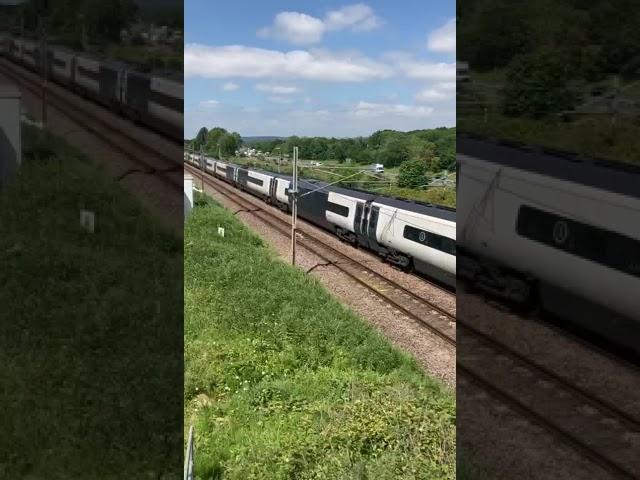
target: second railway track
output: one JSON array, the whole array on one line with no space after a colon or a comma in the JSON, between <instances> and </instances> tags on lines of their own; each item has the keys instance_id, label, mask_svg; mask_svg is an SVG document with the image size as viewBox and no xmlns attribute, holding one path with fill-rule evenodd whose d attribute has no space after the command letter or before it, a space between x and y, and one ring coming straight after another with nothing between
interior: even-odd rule
<instances>
[{"instance_id":1,"label":"second railway track","mask_svg":"<svg viewBox=\"0 0 640 480\"><path fill-rule=\"evenodd\" d=\"M461 347L457 351L457 371L501 402L511 407L524 417L541 426L582 455L619 478L640 479L640 420L623 411L615 404L580 387L574 382L515 351L478 330L462 319L458 319L458 326L461 336Z\"/></svg>"},{"instance_id":2,"label":"second railway track","mask_svg":"<svg viewBox=\"0 0 640 480\"><path fill-rule=\"evenodd\" d=\"M120 177L137 172L155 175L175 191L180 191L184 188L179 174L182 169L181 161L181 146L174 145L175 151L171 152L162 151L155 146L137 139L133 134L115 126L108 117L115 114L105 108L92 103L83 109L80 104L84 100L80 98L71 98L76 95L49 81L46 90L46 101L48 105L76 124L96 137L112 149L128 159L136 167L123 172ZM21 67L15 65L5 59L0 59L0 72L30 91L41 103L43 99L43 90L41 80L36 74Z\"/></svg>"},{"instance_id":3,"label":"second railway track","mask_svg":"<svg viewBox=\"0 0 640 480\"><path fill-rule=\"evenodd\" d=\"M392 280L382 275L365 264L339 251L305 229L296 230L302 237L297 241L300 245L321 259L328 265L332 265L390 305L412 319L418 322L443 340L450 346L456 347L456 337L455 314L440 306L423 298ZM283 235L290 236L290 223L284 220L259 204L245 198L231 187L203 172L185 164L185 169L195 174L211 187Z\"/></svg>"}]
</instances>

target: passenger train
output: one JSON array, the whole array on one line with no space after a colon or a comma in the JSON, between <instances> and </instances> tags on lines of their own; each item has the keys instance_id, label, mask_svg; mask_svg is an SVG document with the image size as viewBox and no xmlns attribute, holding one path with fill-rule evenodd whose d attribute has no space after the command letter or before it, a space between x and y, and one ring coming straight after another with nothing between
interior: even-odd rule
<instances>
[{"instance_id":1,"label":"passenger train","mask_svg":"<svg viewBox=\"0 0 640 480\"><path fill-rule=\"evenodd\" d=\"M53 45L47 46L46 57L42 54L41 44L36 41L5 36L0 38L0 53L9 60L40 74L46 68L47 77L59 84L126 116L137 123L141 123L166 135L176 141L183 142L183 83L178 80L140 73L123 63L96 58L86 53L76 52L60 46Z\"/></svg>"},{"instance_id":2,"label":"passenger train","mask_svg":"<svg viewBox=\"0 0 640 480\"><path fill-rule=\"evenodd\" d=\"M419 202L386 197L367 192L330 185L320 181L299 179L298 213L300 217L336 235L345 242L371 250L389 262L405 270L413 270L428 276L451 288L455 288L456 274L456 213L454 209ZM235 187L248 192L285 211L290 211L291 201L289 194L292 179L288 176L243 167L203 156L187 153L185 158L188 163L217 177Z\"/></svg>"},{"instance_id":3,"label":"passenger train","mask_svg":"<svg viewBox=\"0 0 640 480\"><path fill-rule=\"evenodd\" d=\"M459 136L457 142L458 206L458 276L520 306L537 306L562 318L569 320L627 347L640 348L640 340L635 334L640 324L640 168L606 161L582 158L574 154L470 137Z\"/></svg>"}]
</instances>

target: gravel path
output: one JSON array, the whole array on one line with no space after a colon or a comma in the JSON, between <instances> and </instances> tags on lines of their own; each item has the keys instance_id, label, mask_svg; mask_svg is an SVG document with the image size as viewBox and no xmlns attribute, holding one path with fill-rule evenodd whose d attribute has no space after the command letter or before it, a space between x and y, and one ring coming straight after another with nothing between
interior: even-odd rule
<instances>
[{"instance_id":1,"label":"gravel path","mask_svg":"<svg viewBox=\"0 0 640 480\"><path fill-rule=\"evenodd\" d=\"M377 296L361 285L347 277L334 266L322 266L323 261L303 247L298 245L296 256L296 264L306 272L313 267L312 275L343 303L374 326L388 338L390 342L399 348L412 354L429 375L439 379L451 388L455 388L455 350L438 337L432 334L419 324L385 303ZM377 257L359 249L350 248L348 252L351 257L365 262L369 267L428 299L432 300L455 313L455 296L442 292L418 278L396 270L380 261ZM235 215L246 225L269 243L285 261L290 262L290 239L272 229L258 218L247 212L240 212ZM348 247L332 236L319 230L303 221L298 220L299 229L312 231L315 236L344 252ZM238 205L205 184L205 192L234 212L240 209ZM260 201L246 194L239 193L255 203ZM200 180L196 177L194 184L201 189ZM280 212L282 218L290 218L287 214ZM272 208L265 204L261 204L266 208Z\"/></svg>"}]
</instances>

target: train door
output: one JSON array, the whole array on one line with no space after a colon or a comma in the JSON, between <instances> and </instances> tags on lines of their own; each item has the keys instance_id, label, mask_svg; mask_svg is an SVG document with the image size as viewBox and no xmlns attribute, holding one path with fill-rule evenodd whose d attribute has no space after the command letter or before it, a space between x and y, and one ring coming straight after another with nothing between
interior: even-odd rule
<instances>
[{"instance_id":1,"label":"train door","mask_svg":"<svg viewBox=\"0 0 640 480\"><path fill-rule=\"evenodd\" d=\"M359 244L375 251L380 249L379 245L377 241L376 233L379 215L379 207L372 206L371 202L357 202L354 223L354 230Z\"/></svg>"},{"instance_id":2,"label":"train door","mask_svg":"<svg viewBox=\"0 0 640 480\"><path fill-rule=\"evenodd\" d=\"M277 198L276 196L278 179L274 177L273 176L270 180L269 194L270 202L274 204L278 203L277 202Z\"/></svg>"},{"instance_id":3,"label":"train door","mask_svg":"<svg viewBox=\"0 0 640 480\"><path fill-rule=\"evenodd\" d=\"M376 206L370 206L370 210L369 217L367 225L367 237L369 242L369 246L372 250L377 251L381 248L380 247L377 241L377 228L380 208Z\"/></svg>"},{"instance_id":4,"label":"train door","mask_svg":"<svg viewBox=\"0 0 640 480\"><path fill-rule=\"evenodd\" d=\"M365 210L368 205L358 201L356 204L356 208L354 222L354 230L358 243L363 246L367 246L368 244L365 231L363 227L365 220L366 215Z\"/></svg>"}]
</instances>

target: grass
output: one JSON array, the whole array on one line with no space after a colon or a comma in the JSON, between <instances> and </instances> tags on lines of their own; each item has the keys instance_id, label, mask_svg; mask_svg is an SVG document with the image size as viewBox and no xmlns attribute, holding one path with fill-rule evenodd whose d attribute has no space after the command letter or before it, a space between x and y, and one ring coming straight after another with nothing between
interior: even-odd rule
<instances>
[{"instance_id":1,"label":"grass","mask_svg":"<svg viewBox=\"0 0 640 480\"><path fill-rule=\"evenodd\" d=\"M183 54L182 49L173 48L169 46L133 45L112 44L107 47L104 54L109 58L135 65L144 72L151 72L158 69L180 72L183 68Z\"/></svg>"},{"instance_id":2,"label":"grass","mask_svg":"<svg viewBox=\"0 0 640 480\"><path fill-rule=\"evenodd\" d=\"M383 337L332 298L316 280L281 261L257 236L247 230L232 214L202 195L185 225L185 428L195 425L197 477L203 479L401 479L442 479L455 478L455 400L452 392L422 373L413 359L391 347ZM218 226L225 227L225 238L216 235Z\"/></svg>"},{"instance_id":3,"label":"grass","mask_svg":"<svg viewBox=\"0 0 640 480\"><path fill-rule=\"evenodd\" d=\"M496 113L489 115L486 122L481 117L469 116L464 118L459 117L458 124L461 132L472 132L479 135L490 136L532 144L541 144L547 147L577 152L584 155L609 159L627 163L640 164L640 150L637 139L640 134L640 125L619 119L617 125L612 125L609 118L591 116L567 123L558 120L548 119L541 121L524 118L512 118Z\"/></svg>"},{"instance_id":4,"label":"grass","mask_svg":"<svg viewBox=\"0 0 640 480\"><path fill-rule=\"evenodd\" d=\"M480 135L505 139L570 151L589 156L605 158L625 163L640 164L640 150L637 139L640 134L640 119L633 116L619 115L614 124L610 115L584 114L566 122L556 117L537 119L522 117L509 117L501 113L502 94L499 89L487 89L481 84L488 83L499 85L504 84L504 71L499 71L481 74L473 72L470 92L486 98L478 103L478 111L458 115L458 128L460 132L470 132ZM623 85L623 96L635 96L640 89L640 84ZM598 84L594 83L586 86L584 91L589 91ZM487 107L487 115L480 111L482 106ZM603 85L611 85L611 81L607 80Z\"/></svg>"},{"instance_id":5,"label":"grass","mask_svg":"<svg viewBox=\"0 0 640 480\"><path fill-rule=\"evenodd\" d=\"M458 446L457 465L457 473L456 480L488 480L490 476L485 468L481 467L476 458L465 450L461 450Z\"/></svg>"},{"instance_id":6,"label":"grass","mask_svg":"<svg viewBox=\"0 0 640 480\"><path fill-rule=\"evenodd\" d=\"M89 161L60 140L27 126L23 127L24 161L18 176L0 194L0 361L2 368L0 375L0 432L0 478L95 479L158 478L161 473L180 474L182 441L182 259L182 244L173 234L151 221L129 194ZM91 235L79 227L79 208L87 208L96 212L96 231Z\"/></svg>"}]
</instances>

